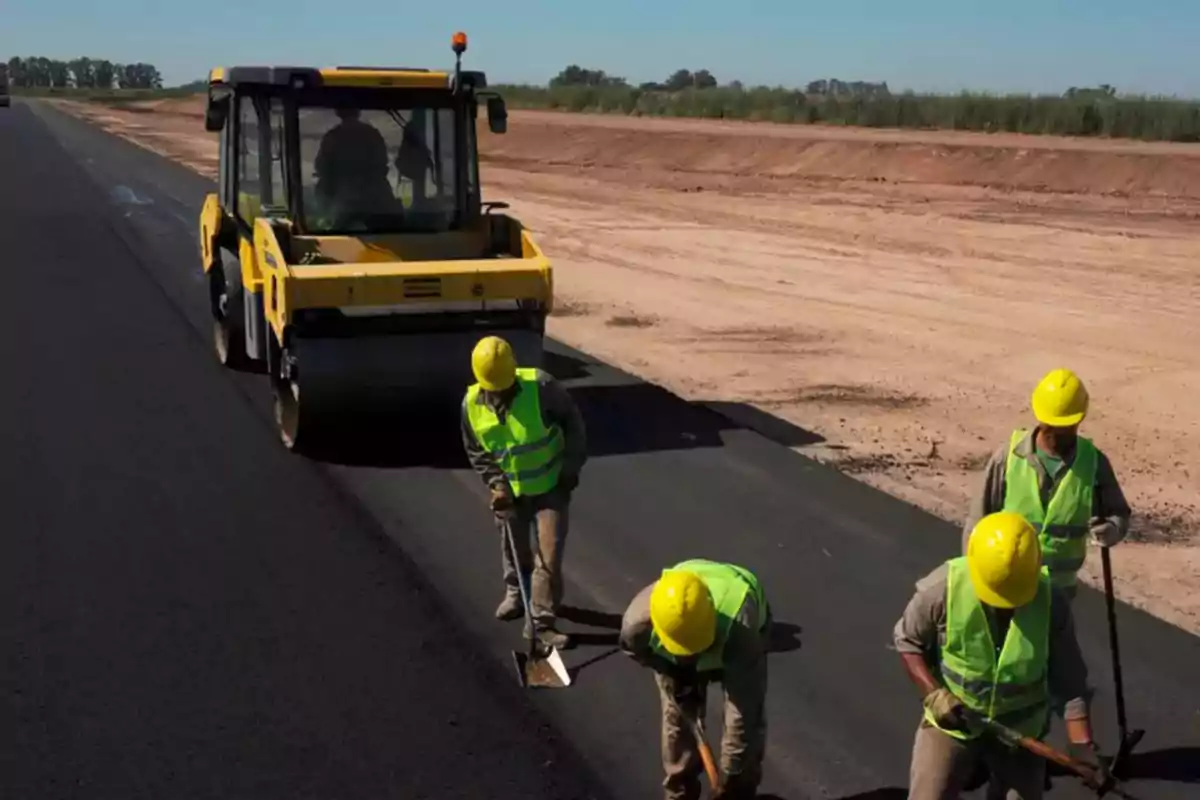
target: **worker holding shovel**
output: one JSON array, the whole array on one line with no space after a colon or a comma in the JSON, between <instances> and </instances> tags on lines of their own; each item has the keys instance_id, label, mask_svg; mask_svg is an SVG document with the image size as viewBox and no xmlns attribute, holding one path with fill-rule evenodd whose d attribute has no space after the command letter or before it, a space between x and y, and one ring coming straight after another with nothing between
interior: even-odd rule
<instances>
[{"instance_id":1,"label":"worker holding shovel","mask_svg":"<svg viewBox=\"0 0 1200 800\"><path fill-rule=\"evenodd\" d=\"M1089 536L1096 545L1108 548L1120 543L1128 533L1131 511L1108 458L1088 438L1078 435L1078 429L1088 413L1089 397L1085 386L1073 371L1058 368L1047 374L1033 391L1030 402L1037 425L1031 430L1019 429L990 457L979 492L974 499L963 530L964 553L971 529L987 514L1003 510L1019 513L1036 526L1040 538L1043 564L1049 569L1054 584L1062 588L1069 599L1074 599L1078 573L1086 561Z\"/></svg>"},{"instance_id":2,"label":"worker holding shovel","mask_svg":"<svg viewBox=\"0 0 1200 800\"><path fill-rule=\"evenodd\" d=\"M1038 424L1030 430L1016 429L1005 444L990 457L979 493L975 496L963 530L964 553L971 530L985 515L999 511L1017 512L1032 524L1038 532L1043 564L1050 572L1051 581L1071 601L1077 593L1078 575L1088 556L1088 539L1101 548L1101 564L1106 599L1120 741L1114 752L1113 771L1118 771L1144 732L1127 728L1117 627L1110 549L1122 541L1128 533L1132 513L1109 460L1089 439L1077 433L1089 410L1089 393L1077 374L1068 369L1056 369L1046 374L1031 394L1031 409ZM1054 713L1060 717L1064 709L1056 703Z\"/></svg>"},{"instance_id":3,"label":"worker holding shovel","mask_svg":"<svg viewBox=\"0 0 1200 800\"><path fill-rule=\"evenodd\" d=\"M728 800L754 799L762 774L766 728L767 648L772 615L758 578L746 568L695 558L673 566L635 596L624 615L620 637L621 650L642 665L654 670L662 705L662 749L665 800L698 800L702 770L707 772L716 797ZM724 725L719 775L704 740L703 721L708 683L719 680L724 688Z\"/></svg>"},{"instance_id":4,"label":"worker holding shovel","mask_svg":"<svg viewBox=\"0 0 1200 800\"><path fill-rule=\"evenodd\" d=\"M548 374L538 369L518 367L510 344L502 338L487 335L478 342L472 354L472 368L477 381L466 390L462 405L461 433L469 462L490 490L490 506L500 530L506 594L495 613L500 621L518 620L523 614L520 572L532 576L526 634L548 648L564 649L570 646L570 637L555 628L563 591L562 563L568 528L570 498L588 454L583 417L566 391ZM531 528L537 552L530 554ZM515 561L511 549L518 553Z\"/></svg>"},{"instance_id":5,"label":"worker holding shovel","mask_svg":"<svg viewBox=\"0 0 1200 800\"><path fill-rule=\"evenodd\" d=\"M1088 705L1090 697L1087 671L1074 631L1070 602L1042 565L1037 531L1024 517L1011 511L984 516L971 532L965 557L953 558L922 579L895 629L894 640L910 678L922 694L925 712L916 735L911 765L909 797L913 800L940 800L958 797L981 761L992 775L989 797L1011 800L1041 800L1044 790L1045 762L1029 750L1017 748L989 733L989 721L1033 740L1043 740L1050 726L1051 695L1065 699L1066 731L1076 759L1102 775L1104 767L1092 738Z\"/></svg>"}]
</instances>

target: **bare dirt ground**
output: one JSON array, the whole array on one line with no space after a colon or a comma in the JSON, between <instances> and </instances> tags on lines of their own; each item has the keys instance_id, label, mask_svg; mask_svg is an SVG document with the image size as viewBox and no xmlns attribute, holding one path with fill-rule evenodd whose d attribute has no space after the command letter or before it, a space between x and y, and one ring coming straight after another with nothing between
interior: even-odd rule
<instances>
[{"instance_id":1,"label":"bare dirt ground","mask_svg":"<svg viewBox=\"0 0 1200 800\"><path fill-rule=\"evenodd\" d=\"M551 334L694 400L745 402L816 433L822 441L797 449L950 520L961 520L984 461L1015 425L1029 424L1028 395L1042 373L1061 364L1081 372L1093 397L1085 430L1111 458L1135 511L1135 533L1113 553L1121 598L1200 634L1200 410L1193 399L1200 390L1200 146L939 132L886 131L513 112L506 137L481 134L486 196L505 200L536 233L555 264L558 303ZM130 111L61 102L61 106L210 175L217 169L214 139L202 130L199 101L163 101ZM1092 557L1087 578L1095 583L1099 559Z\"/></svg>"}]
</instances>

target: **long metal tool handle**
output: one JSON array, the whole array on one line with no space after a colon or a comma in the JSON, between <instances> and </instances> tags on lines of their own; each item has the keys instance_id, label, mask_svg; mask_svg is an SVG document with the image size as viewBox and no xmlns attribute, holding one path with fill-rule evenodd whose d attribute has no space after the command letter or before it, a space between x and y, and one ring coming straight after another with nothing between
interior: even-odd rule
<instances>
[{"instance_id":1,"label":"long metal tool handle","mask_svg":"<svg viewBox=\"0 0 1200 800\"><path fill-rule=\"evenodd\" d=\"M524 573L524 566L521 562L515 543L515 535L513 529L513 516L506 515L502 517L502 522L514 567L517 573L519 592L521 597L526 619L526 624L532 627L532 613L528 591L525 584ZM529 640L529 656L534 657L537 653L537 637L530 635Z\"/></svg>"},{"instance_id":2,"label":"long metal tool handle","mask_svg":"<svg viewBox=\"0 0 1200 800\"><path fill-rule=\"evenodd\" d=\"M1106 600L1108 629L1113 672L1118 726L1121 739L1125 740L1128 734L1121 663L1116 615L1116 607L1112 576L1111 559L1108 547L1101 547L1103 578Z\"/></svg>"}]
</instances>

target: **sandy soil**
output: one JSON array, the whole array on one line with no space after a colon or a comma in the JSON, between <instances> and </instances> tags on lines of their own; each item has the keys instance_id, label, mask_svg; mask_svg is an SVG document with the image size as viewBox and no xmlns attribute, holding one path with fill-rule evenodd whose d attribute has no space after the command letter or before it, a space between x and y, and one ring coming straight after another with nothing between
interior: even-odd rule
<instances>
[{"instance_id":1,"label":"sandy soil","mask_svg":"<svg viewBox=\"0 0 1200 800\"><path fill-rule=\"evenodd\" d=\"M1200 634L1199 412L1191 399L1200 388L1200 235L1200 146L933 132L883 131L517 112L505 137L481 135L487 196L506 200L539 237L555 264L560 307L551 324L552 335L696 400L743 401L816 433L823 441L796 448L950 520L960 520L985 459L1015 425L1028 423L1028 393L1045 370L1066 364L1083 374L1094 401L1085 429L1110 456L1135 510L1135 534L1113 554L1121 598ZM167 101L132 112L62 102L62 106L210 175L217 169L213 138L202 131L198 102ZM1095 582L1099 558L1091 558L1088 579Z\"/></svg>"}]
</instances>

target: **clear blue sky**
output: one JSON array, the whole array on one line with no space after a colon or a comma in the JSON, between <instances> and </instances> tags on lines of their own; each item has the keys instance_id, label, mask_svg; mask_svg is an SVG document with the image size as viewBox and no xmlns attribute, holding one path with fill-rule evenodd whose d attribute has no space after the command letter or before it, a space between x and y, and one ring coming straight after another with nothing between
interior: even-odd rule
<instances>
[{"instance_id":1,"label":"clear blue sky","mask_svg":"<svg viewBox=\"0 0 1200 800\"><path fill-rule=\"evenodd\" d=\"M452 31L464 28L472 39L466 63L487 71L492 82L544 82L569 62L605 70L636 82L663 78L675 68L709 68L721 81L797 85L818 77L886 81L894 89L1060 92L1070 85L1112 84L1124 91L1200 96L1200 0L849 0L813 2L798 0L605 0L601 3L560 0L457 0L419 3L400 0L201 0L0 0L0 57L37 54L66 59L81 54L118 61L144 60L157 65L170 85L202 77L211 65L236 63L452 65L448 42Z\"/></svg>"}]
</instances>

